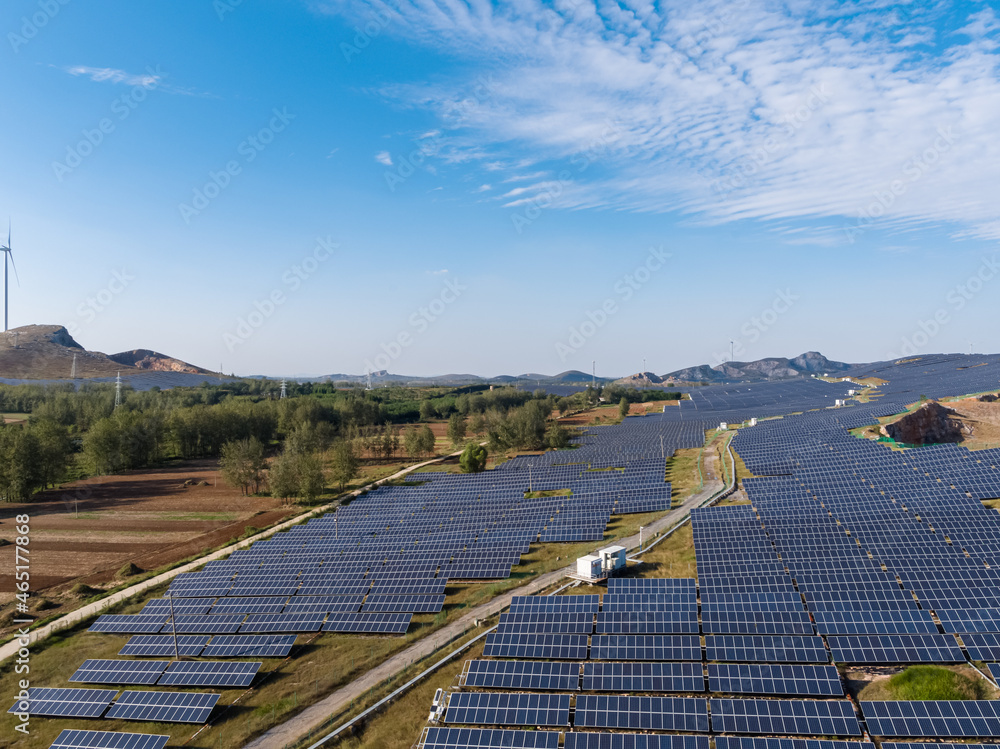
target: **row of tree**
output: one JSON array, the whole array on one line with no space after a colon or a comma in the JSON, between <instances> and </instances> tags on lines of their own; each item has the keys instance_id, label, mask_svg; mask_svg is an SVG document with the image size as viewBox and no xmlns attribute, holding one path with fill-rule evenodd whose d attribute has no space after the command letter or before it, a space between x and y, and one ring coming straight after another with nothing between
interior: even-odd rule
<instances>
[{"instance_id":1,"label":"row of tree","mask_svg":"<svg viewBox=\"0 0 1000 749\"><path fill-rule=\"evenodd\" d=\"M66 430L53 422L40 422L29 425L3 426L0 418L0 500L10 502L27 501L33 494L62 480L67 471L72 450Z\"/></svg>"}]
</instances>

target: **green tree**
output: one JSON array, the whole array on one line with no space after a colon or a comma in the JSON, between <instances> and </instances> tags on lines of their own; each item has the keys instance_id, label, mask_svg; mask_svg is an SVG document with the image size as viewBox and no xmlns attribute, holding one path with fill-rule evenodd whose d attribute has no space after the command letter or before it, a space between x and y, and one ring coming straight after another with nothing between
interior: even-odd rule
<instances>
[{"instance_id":1,"label":"green tree","mask_svg":"<svg viewBox=\"0 0 1000 749\"><path fill-rule=\"evenodd\" d=\"M38 455L41 473L40 477L44 487L53 486L63 479L68 469L72 447L66 428L53 421L46 420L32 423L30 430L36 437L38 444Z\"/></svg>"},{"instance_id":2,"label":"green tree","mask_svg":"<svg viewBox=\"0 0 1000 749\"><path fill-rule=\"evenodd\" d=\"M338 487L339 491L343 491L347 484L358 475L360 462L355 453L353 444L345 439L335 442L331 450L331 477Z\"/></svg>"},{"instance_id":3,"label":"green tree","mask_svg":"<svg viewBox=\"0 0 1000 749\"><path fill-rule=\"evenodd\" d=\"M436 410L429 399L426 399L420 402L419 415L420 421L428 421L434 418L437 414Z\"/></svg>"},{"instance_id":4,"label":"green tree","mask_svg":"<svg viewBox=\"0 0 1000 749\"><path fill-rule=\"evenodd\" d=\"M326 472L322 460L316 453L299 456L298 466L298 489L300 498L308 502L313 502L326 489Z\"/></svg>"},{"instance_id":5,"label":"green tree","mask_svg":"<svg viewBox=\"0 0 1000 749\"><path fill-rule=\"evenodd\" d=\"M8 502L19 502L26 501L44 485L44 472L40 457L38 438L25 427L2 427L0 431L0 498Z\"/></svg>"},{"instance_id":6,"label":"green tree","mask_svg":"<svg viewBox=\"0 0 1000 749\"><path fill-rule=\"evenodd\" d=\"M570 444L571 438L571 433L567 429L557 422L553 421L547 430L545 436L545 441L547 446L553 449L561 449L566 447Z\"/></svg>"},{"instance_id":7,"label":"green tree","mask_svg":"<svg viewBox=\"0 0 1000 749\"><path fill-rule=\"evenodd\" d=\"M404 434L403 439L404 449L409 457L414 458L421 454L423 447L419 429L413 428L407 430Z\"/></svg>"},{"instance_id":8,"label":"green tree","mask_svg":"<svg viewBox=\"0 0 1000 749\"><path fill-rule=\"evenodd\" d=\"M225 480L232 485L239 486L243 495L248 496L257 492L264 477L265 462L263 444L255 437L226 442L221 448L220 468Z\"/></svg>"},{"instance_id":9,"label":"green tree","mask_svg":"<svg viewBox=\"0 0 1000 749\"><path fill-rule=\"evenodd\" d=\"M624 419L628 415L629 411L629 403L628 399L624 396L622 396L619 405L619 414L620 418Z\"/></svg>"},{"instance_id":10,"label":"green tree","mask_svg":"<svg viewBox=\"0 0 1000 749\"><path fill-rule=\"evenodd\" d=\"M435 450L436 440L433 432L429 426L423 425L418 432L419 436L420 453L427 455L432 455Z\"/></svg>"},{"instance_id":11,"label":"green tree","mask_svg":"<svg viewBox=\"0 0 1000 749\"><path fill-rule=\"evenodd\" d=\"M462 471L466 473L477 473L484 470L487 462L488 454L485 447L471 442L463 451L459 461Z\"/></svg>"},{"instance_id":12,"label":"green tree","mask_svg":"<svg viewBox=\"0 0 1000 749\"><path fill-rule=\"evenodd\" d=\"M460 413L455 413L450 416L447 431L447 435L453 446L457 448L463 444L465 440L467 429L466 418Z\"/></svg>"}]
</instances>

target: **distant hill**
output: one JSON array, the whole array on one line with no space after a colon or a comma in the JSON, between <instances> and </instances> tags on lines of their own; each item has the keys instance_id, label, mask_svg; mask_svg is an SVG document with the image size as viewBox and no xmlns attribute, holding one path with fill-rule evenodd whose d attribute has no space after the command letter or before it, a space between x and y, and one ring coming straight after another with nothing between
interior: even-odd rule
<instances>
[{"instance_id":1,"label":"distant hill","mask_svg":"<svg viewBox=\"0 0 1000 749\"><path fill-rule=\"evenodd\" d=\"M372 372L371 378L373 386L390 385L429 386L443 386L456 387L472 385L519 385L524 388L529 388L573 384L588 384L592 382L592 375L576 370L571 370L554 375L548 375L537 373L524 373L516 376L502 375L487 377L470 374L450 374L431 376L413 376L394 374L384 371ZM342 373L336 373L317 378L302 378L317 381L343 382L364 385L367 381L368 374L355 375ZM596 377L597 384L605 384L611 382L614 378Z\"/></svg>"},{"instance_id":2,"label":"distant hill","mask_svg":"<svg viewBox=\"0 0 1000 749\"><path fill-rule=\"evenodd\" d=\"M65 327L56 325L30 325L10 330L6 336L0 336L0 377L15 379L66 379L72 376L74 355L76 359L77 378L113 377L120 371L123 375L143 371L177 372L195 374L208 374L208 371L155 352L141 349L110 356L100 352L87 351L70 334Z\"/></svg>"},{"instance_id":3,"label":"distant hill","mask_svg":"<svg viewBox=\"0 0 1000 749\"><path fill-rule=\"evenodd\" d=\"M707 382L714 383L787 379L815 374L837 373L849 370L855 365L830 360L818 352L808 352L791 359L780 357L771 357L749 362L727 362L714 367L703 365L681 369L664 376L664 382Z\"/></svg>"},{"instance_id":4,"label":"distant hill","mask_svg":"<svg viewBox=\"0 0 1000 749\"><path fill-rule=\"evenodd\" d=\"M147 371L174 372L193 374L215 374L210 371L151 350L145 349L136 349L136 350L109 355L110 359L119 364Z\"/></svg>"}]
</instances>

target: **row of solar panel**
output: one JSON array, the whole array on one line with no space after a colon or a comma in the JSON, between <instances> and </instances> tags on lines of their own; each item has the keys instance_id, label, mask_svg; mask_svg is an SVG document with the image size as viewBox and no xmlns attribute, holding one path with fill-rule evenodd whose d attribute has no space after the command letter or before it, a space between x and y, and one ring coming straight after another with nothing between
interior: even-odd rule
<instances>
[{"instance_id":1,"label":"row of solar panel","mask_svg":"<svg viewBox=\"0 0 1000 749\"><path fill-rule=\"evenodd\" d=\"M669 697L601 695L579 695L576 700L572 724L577 727L667 731L708 732L711 719L712 730L718 733L737 733L830 736L862 736L862 731L852 703L847 700L742 700ZM570 695L546 694L461 692L451 694L444 717L446 723L474 725L570 726Z\"/></svg>"},{"instance_id":2,"label":"row of solar panel","mask_svg":"<svg viewBox=\"0 0 1000 749\"><path fill-rule=\"evenodd\" d=\"M264 633L352 632L359 633L404 634L412 618L412 613L385 613L373 614L335 612L328 614L318 613L230 615L188 615L171 617L164 615L101 615L88 630L92 632L123 634L163 633L192 634Z\"/></svg>"},{"instance_id":3,"label":"row of solar panel","mask_svg":"<svg viewBox=\"0 0 1000 749\"><path fill-rule=\"evenodd\" d=\"M462 680L465 686L474 688L555 691L654 692L703 692L707 690L702 663L624 662L500 661L475 660L470 662ZM708 665L709 692L730 694L758 694L819 696L843 696L844 692L838 672L833 665L735 664L713 664Z\"/></svg>"},{"instance_id":4,"label":"row of solar panel","mask_svg":"<svg viewBox=\"0 0 1000 749\"><path fill-rule=\"evenodd\" d=\"M30 716L96 718L163 722L204 723L222 695L209 693L142 691L124 691L119 695L118 690L42 688L29 688L26 698L17 701L7 712L14 714L26 714Z\"/></svg>"}]
</instances>

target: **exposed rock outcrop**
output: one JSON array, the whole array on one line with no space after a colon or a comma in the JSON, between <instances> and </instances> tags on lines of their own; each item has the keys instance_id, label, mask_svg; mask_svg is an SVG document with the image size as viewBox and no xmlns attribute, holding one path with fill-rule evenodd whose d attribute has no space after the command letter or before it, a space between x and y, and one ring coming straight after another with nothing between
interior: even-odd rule
<instances>
[{"instance_id":1,"label":"exposed rock outcrop","mask_svg":"<svg viewBox=\"0 0 1000 749\"><path fill-rule=\"evenodd\" d=\"M900 418L896 421L883 426L880 431L897 442L920 446L924 445L948 443L958 443L972 434L972 428L963 422L959 414L935 401L928 401L915 411Z\"/></svg>"}]
</instances>

